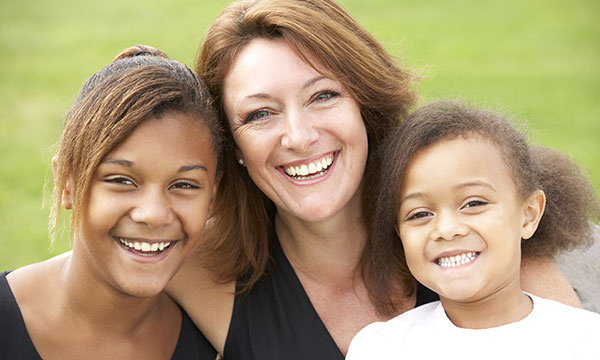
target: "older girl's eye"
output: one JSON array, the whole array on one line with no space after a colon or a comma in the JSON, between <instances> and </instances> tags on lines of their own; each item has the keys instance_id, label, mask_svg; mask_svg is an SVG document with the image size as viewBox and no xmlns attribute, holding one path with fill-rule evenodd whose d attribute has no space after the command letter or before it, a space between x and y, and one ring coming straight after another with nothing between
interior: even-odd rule
<instances>
[{"instance_id":1,"label":"older girl's eye","mask_svg":"<svg viewBox=\"0 0 600 360\"><path fill-rule=\"evenodd\" d=\"M121 185L135 185L135 183L130 179L125 177L119 176L115 177L112 177L104 179L104 182Z\"/></svg>"},{"instance_id":2,"label":"older girl's eye","mask_svg":"<svg viewBox=\"0 0 600 360\"><path fill-rule=\"evenodd\" d=\"M244 120L244 124L256 121L263 119L269 115L269 112L265 110L258 110L250 113Z\"/></svg>"},{"instance_id":3,"label":"older girl's eye","mask_svg":"<svg viewBox=\"0 0 600 360\"><path fill-rule=\"evenodd\" d=\"M314 101L317 102L321 102L326 101L334 97L340 96L339 95L339 93L333 91L327 90L319 93L314 97Z\"/></svg>"},{"instance_id":4,"label":"older girl's eye","mask_svg":"<svg viewBox=\"0 0 600 360\"><path fill-rule=\"evenodd\" d=\"M168 189L198 189L199 187L199 186L192 184L188 182L183 181L181 182L177 182L168 187L170 188Z\"/></svg>"}]
</instances>

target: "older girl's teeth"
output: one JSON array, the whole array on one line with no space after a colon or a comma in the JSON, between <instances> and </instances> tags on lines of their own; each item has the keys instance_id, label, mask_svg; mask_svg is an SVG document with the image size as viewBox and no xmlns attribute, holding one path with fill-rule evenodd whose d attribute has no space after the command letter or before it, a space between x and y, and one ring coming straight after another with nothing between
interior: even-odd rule
<instances>
[{"instance_id":1,"label":"older girl's teeth","mask_svg":"<svg viewBox=\"0 0 600 360\"><path fill-rule=\"evenodd\" d=\"M156 242L152 243L142 242L135 241L135 242L126 241L126 240L122 238L118 238L119 242L125 246L129 248L134 249L141 252L153 252L162 251L168 247L172 242Z\"/></svg>"},{"instance_id":2,"label":"older girl's teeth","mask_svg":"<svg viewBox=\"0 0 600 360\"><path fill-rule=\"evenodd\" d=\"M468 252L454 256L442 257L437 259L437 264L445 268L458 266L470 263L480 254L476 252Z\"/></svg>"},{"instance_id":3,"label":"older girl's teeth","mask_svg":"<svg viewBox=\"0 0 600 360\"><path fill-rule=\"evenodd\" d=\"M285 169L286 174L293 177L319 176L323 174L322 172L328 169L328 167L332 164L334 159L333 155L330 155L318 161L300 165L301 166L291 166Z\"/></svg>"}]
</instances>

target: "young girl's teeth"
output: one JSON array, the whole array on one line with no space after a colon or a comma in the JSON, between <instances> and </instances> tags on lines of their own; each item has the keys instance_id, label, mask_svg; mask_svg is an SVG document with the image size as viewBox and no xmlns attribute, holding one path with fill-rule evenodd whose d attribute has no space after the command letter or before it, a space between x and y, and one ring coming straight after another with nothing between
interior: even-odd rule
<instances>
[{"instance_id":1,"label":"young girl's teeth","mask_svg":"<svg viewBox=\"0 0 600 360\"><path fill-rule=\"evenodd\" d=\"M478 256L478 252L469 252L453 256L443 257L437 259L437 263L442 267L453 267L463 265L471 262Z\"/></svg>"}]
</instances>

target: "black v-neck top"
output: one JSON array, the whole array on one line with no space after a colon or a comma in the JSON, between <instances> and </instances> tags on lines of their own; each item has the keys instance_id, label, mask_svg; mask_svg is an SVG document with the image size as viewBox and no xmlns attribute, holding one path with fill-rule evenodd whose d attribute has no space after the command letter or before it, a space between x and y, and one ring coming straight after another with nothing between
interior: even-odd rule
<instances>
[{"instance_id":1,"label":"black v-neck top","mask_svg":"<svg viewBox=\"0 0 600 360\"><path fill-rule=\"evenodd\" d=\"M28 333L19 307L6 278L9 272L0 273L0 359L22 360L42 360L36 349ZM217 356L217 352L195 326L187 314L182 309L182 322L178 341L171 359L192 359L215 360Z\"/></svg>"},{"instance_id":2,"label":"black v-neck top","mask_svg":"<svg viewBox=\"0 0 600 360\"><path fill-rule=\"evenodd\" d=\"M233 313L225 345L223 356L226 360L331 360L343 360L344 356L338 347L318 315L291 265L283 252L276 235L272 233L272 254L274 261L268 275L259 280L248 293L235 295ZM438 300L438 295L419 285L417 292L416 306ZM239 281L236 290L240 290Z\"/></svg>"}]
</instances>

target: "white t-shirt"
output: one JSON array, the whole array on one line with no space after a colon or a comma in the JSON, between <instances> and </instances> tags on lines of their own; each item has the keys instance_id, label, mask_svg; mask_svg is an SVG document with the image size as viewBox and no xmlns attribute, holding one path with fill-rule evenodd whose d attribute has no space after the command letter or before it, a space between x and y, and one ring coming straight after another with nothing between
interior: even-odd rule
<instances>
[{"instance_id":1,"label":"white t-shirt","mask_svg":"<svg viewBox=\"0 0 600 360\"><path fill-rule=\"evenodd\" d=\"M346 359L351 360L367 359L371 360L392 359L500 359L504 360L515 359L589 359L600 360L600 314L572 307L528 294L532 299L534 306L532 312L521 321L489 329L466 329L455 326L449 319L439 301L424 305L402 314L386 322L377 322L369 325L360 331L351 342Z\"/></svg>"}]
</instances>

